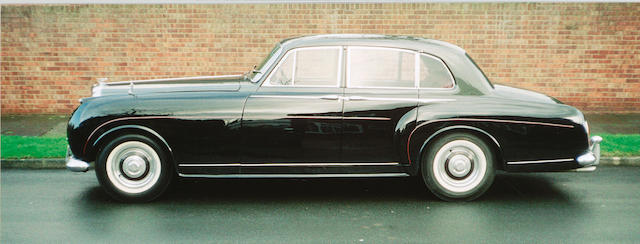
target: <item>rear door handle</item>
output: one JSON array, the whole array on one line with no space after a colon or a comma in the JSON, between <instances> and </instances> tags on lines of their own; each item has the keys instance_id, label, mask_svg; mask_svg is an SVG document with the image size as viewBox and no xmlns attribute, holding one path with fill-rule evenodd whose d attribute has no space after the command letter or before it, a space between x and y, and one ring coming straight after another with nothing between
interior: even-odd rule
<instances>
[{"instance_id":1,"label":"rear door handle","mask_svg":"<svg viewBox=\"0 0 640 244\"><path fill-rule=\"evenodd\" d=\"M324 100L338 100L339 98L339 96L337 95L327 95L319 97Z\"/></svg>"},{"instance_id":2,"label":"rear door handle","mask_svg":"<svg viewBox=\"0 0 640 244\"><path fill-rule=\"evenodd\" d=\"M368 100L364 97L358 96L349 96L351 97L346 97L345 100L352 101L359 101Z\"/></svg>"}]
</instances>

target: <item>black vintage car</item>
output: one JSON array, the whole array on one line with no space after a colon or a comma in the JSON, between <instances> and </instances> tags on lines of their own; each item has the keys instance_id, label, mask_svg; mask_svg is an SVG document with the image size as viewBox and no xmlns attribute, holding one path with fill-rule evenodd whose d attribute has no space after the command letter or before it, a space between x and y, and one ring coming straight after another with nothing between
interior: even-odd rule
<instances>
[{"instance_id":1,"label":"black vintage car","mask_svg":"<svg viewBox=\"0 0 640 244\"><path fill-rule=\"evenodd\" d=\"M321 35L288 39L279 43L263 62L245 75L147 80L100 83L93 88L93 97L83 99L69 121L68 130L69 153L67 167L73 171L88 171L89 162L94 162L97 178L108 194L122 201L148 201L160 196L174 177L239 178L394 177L419 176L435 195L445 200L471 200L483 194L491 185L496 171L592 171L599 162L599 137L589 138L588 125L580 111L548 96L530 91L492 84L463 49L442 41L402 36L364 35Z\"/></svg>"}]
</instances>

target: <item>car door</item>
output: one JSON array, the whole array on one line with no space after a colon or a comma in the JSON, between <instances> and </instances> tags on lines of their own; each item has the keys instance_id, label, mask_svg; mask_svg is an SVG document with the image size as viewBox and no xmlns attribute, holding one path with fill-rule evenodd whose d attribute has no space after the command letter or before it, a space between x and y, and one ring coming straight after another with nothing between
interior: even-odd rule
<instances>
[{"instance_id":1,"label":"car door","mask_svg":"<svg viewBox=\"0 0 640 244\"><path fill-rule=\"evenodd\" d=\"M400 164L405 162L406 157L402 157L403 148L400 139L403 131L412 129L415 124L416 115L415 110L418 104L417 73L417 65L418 53L409 50L379 47L366 47L352 46L347 48L346 59L347 65L344 101L342 152L343 160L347 162L360 162L390 164Z\"/></svg>"},{"instance_id":2,"label":"car door","mask_svg":"<svg viewBox=\"0 0 640 244\"><path fill-rule=\"evenodd\" d=\"M340 161L342 122L342 98L343 90L340 86L342 78L342 47L338 46L299 48L288 51L273 70L262 83L255 93L249 96L243 113L242 128L246 149L243 156L243 164L253 164L259 168L242 167L243 173L268 172L267 166L273 166L273 172L283 172L282 164L310 165L308 163L328 163ZM289 170L297 167L284 167Z\"/></svg>"}]
</instances>

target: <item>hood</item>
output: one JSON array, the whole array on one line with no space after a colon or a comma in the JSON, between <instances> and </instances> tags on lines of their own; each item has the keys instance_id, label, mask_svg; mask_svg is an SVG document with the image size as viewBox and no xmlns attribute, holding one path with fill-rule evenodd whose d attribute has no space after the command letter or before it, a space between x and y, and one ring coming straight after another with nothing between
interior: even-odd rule
<instances>
[{"instance_id":1,"label":"hood","mask_svg":"<svg viewBox=\"0 0 640 244\"><path fill-rule=\"evenodd\" d=\"M502 98L514 100L519 100L523 101L544 103L557 104L564 104L558 100L554 98L541 93L536 92L524 89L517 88L501 85L494 85L495 88L493 94Z\"/></svg>"},{"instance_id":2,"label":"hood","mask_svg":"<svg viewBox=\"0 0 640 244\"><path fill-rule=\"evenodd\" d=\"M93 87L92 92L92 97L97 97L111 95L134 94L169 92L204 91L237 91L240 87L240 82L246 79L243 75L228 75L224 76L207 76L195 77L175 78L159 79L122 81L116 82L100 82Z\"/></svg>"}]
</instances>

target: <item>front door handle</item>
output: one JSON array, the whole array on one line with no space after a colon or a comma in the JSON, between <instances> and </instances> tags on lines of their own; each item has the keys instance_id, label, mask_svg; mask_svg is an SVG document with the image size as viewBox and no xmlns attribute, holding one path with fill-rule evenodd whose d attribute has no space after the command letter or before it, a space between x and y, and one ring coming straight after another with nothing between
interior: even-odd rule
<instances>
[{"instance_id":1,"label":"front door handle","mask_svg":"<svg viewBox=\"0 0 640 244\"><path fill-rule=\"evenodd\" d=\"M320 97L321 99L326 100L338 100L339 98L339 96L337 95L327 95Z\"/></svg>"}]
</instances>

